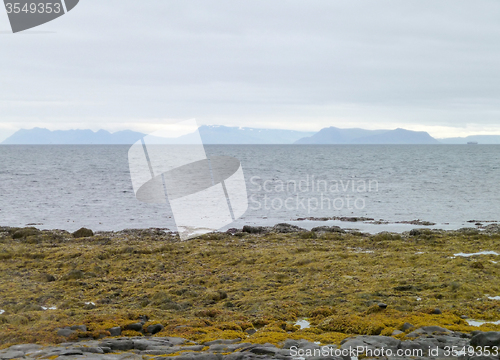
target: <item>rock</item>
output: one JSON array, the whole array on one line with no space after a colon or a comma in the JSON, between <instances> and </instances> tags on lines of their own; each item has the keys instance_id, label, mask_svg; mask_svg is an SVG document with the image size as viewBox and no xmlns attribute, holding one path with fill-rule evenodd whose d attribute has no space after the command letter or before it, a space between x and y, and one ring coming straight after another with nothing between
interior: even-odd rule
<instances>
[{"instance_id":1,"label":"rock","mask_svg":"<svg viewBox=\"0 0 500 360\"><path fill-rule=\"evenodd\" d=\"M177 337L165 337L161 339L163 339L169 342L172 346L180 345L184 344L187 340L183 338Z\"/></svg>"},{"instance_id":2,"label":"rock","mask_svg":"<svg viewBox=\"0 0 500 360\"><path fill-rule=\"evenodd\" d=\"M405 323L404 323L401 329L403 332L407 332L406 331L411 329L415 327L411 324L407 322Z\"/></svg>"},{"instance_id":3,"label":"rock","mask_svg":"<svg viewBox=\"0 0 500 360\"><path fill-rule=\"evenodd\" d=\"M298 340L288 339L284 341L283 349L289 349L293 347L298 347L299 345L299 344Z\"/></svg>"},{"instance_id":4,"label":"rock","mask_svg":"<svg viewBox=\"0 0 500 360\"><path fill-rule=\"evenodd\" d=\"M32 236L40 234L40 230L37 229L33 227L29 227L21 229L20 229L16 231L12 234L12 238L15 239L20 239L25 238L29 236Z\"/></svg>"},{"instance_id":5,"label":"rock","mask_svg":"<svg viewBox=\"0 0 500 360\"><path fill-rule=\"evenodd\" d=\"M110 340L99 343L98 347L100 347L104 350L106 347L111 349L112 350L126 351L130 350L134 348L134 342L131 340L124 338L122 339Z\"/></svg>"},{"instance_id":6,"label":"rock","mask_svg":"<svg viewBox=\"0 0 500 360\"><path fill-rule=\"evenodd\" d=\"M500 346L500 332L485 332L483 333L477 334L471 338L470 343L471 346L479 347L494 346Z\"/></svg>"},{"instance_id":7,"label":"rock","mask_svg":"<svg viewBox=\"0 0 500 360\"><path fill-rule=\"evenodd\" d=\"M164 328L165 327L161 324L155 324L153 325L149 325L147 328L147 333L154 334L161 332Z\"/></svg>"},{"instance_id":8,"label":"rock","mask_svg":"<svg viewBox=\"0 0 500 360\"><path fill-rule=\"evenodd\" d=\"M141 322L137 323L135 323L126 325L124 326L124 330L130 330L138 332L143 332L143 323Z\"/></svg>"},{"instance_id":9,"label":"rock","mask_svg":"<svg viewBox=\"0 0 500 360\"><path fill-rule=\"evenodd\" d=\"M433 314L437 315L442 314L441 310L439 308L435 308L433 312Z\"/></svg>"},{"instance_id":10,"label":"rock","mask_svg":"<svg viewBox=\"0 0 500 360\"><path fill-rule=\"evenodd\" d=\"M259 234L266 233L270 232L270 229L268 227L256 226L251 226L245 225L242 230L242 232L244 232L254 234Z\"/></svg>"},{"instance_id":11,"label":"rock","mask_svg":"<svg viewBox=\"0 0 500 360\"><path fill-rule=\"evenodd\" d=\"M313 232L329 232L334 233L332 232L339 233L345 233L345 231L341 228L338 226L318 226L320 227L315 227L310 230Z\"/></svg>"},{"instance_id":12,"label":"rock","mask_svg":"<svg viewBox=\"0 0 500 360\"><path fill-rule=\"evenodd\" d=\"M70 329L73 330L77 331L86 332L87 330L87 329L86 325L73 325L75 326L71 326Z\"/></svg>"},{"instance_id":13,"label":"rock","mask_svg":"<svg viewBox=\"0 0 500 360\"><path fill-rule=\"evenodd\" d=\"M424 335L445 334L449 334L452 332L447 329L437 326L425 326L415 330L406 336L407 337L418 337Z\"/></svg>"},{"instance_id":14,"label":"rock","mask_svg":"<svg viewBox=\"0 0 500 360\"><path fill-rule=\"evenodd\" d=\"M388 305L384 303L378 303L379 308L384 309L386 309Z\"/></svg>"},{"instance_id":15,"label":"rock","mask_svg":"<svg viewBox=\"0 0 500 360\"><path fill-rule=\"evenodd\" d=\"M71 328L61 328L63 329L58 329L57 334L58 336L67 337L71 336L72 335L77 332L74 330L69 329Z\"/></svg>"},{"instance_id":16,"label":"rock","mask_svg":"<svg viewBox=\"0 0 500 360\"><path fill-rule=\"evenodd\" d=\"M391 335L391 336L395 336L398 335L403 334L403 331L398 330L394 330Z\"/></svg>"},{"instance_id":17,"label":"rock","mask_svg":"<svg viewBox=\"0 0 500 360\"><path fill-rule=\"evenodd\" d=\"M121 328L122 327L114 327L106 330L110 333L110 336L120 336L122 331Z\"/></svg>"},{"instance_id":18,"label":"rock","mask_svg":"<svg viewBox=\"0 0 500 360\"><path fill-rule=\"evenodd\" d=\"M257 330L253 328L248 328L250 329L246 329L245 332L246 333L249 335L252 335L256 333L257 331Z\"/></svg>"},{"instance_id":19,"label":"rock","mask_svg":"<svg viewBox=\"0 0 500 360\"><path fill-rule=\"evenodd\" d=\"M83 227L78 230L72 233L72 235L75 239L76 238L93 237L94 235L93 231L91 229L83 228Z\"/></svg>"},{"instance_id":20,"label":"rock","mask_svg":"<svg viewBox=\"0 0 500 360\"><path fill-rule=\"evenodd\" d=\"M8 360L13 359L24 357L24 352L12 350L7 349L9 350L5 351L0 351L0 359L4 360Z\"/></svg>"},{"instance_id":21,"label":"rock","mask_svg":"<svg viewBox=\"0 0 500 360\"><path fill-rule=\"evenodd\" d=\"M285 223L278 223L280 224L276 224L272 229L272 232L277 233L292 233L297 232L306 231L306 230L295 225L293 225Z\"/></svg>"},{"instance_id":22,"label":"rock","mask_svg":"<svg viewBox=\"0 0 500 360\"><path fill-rule=\"evenodd\" d=\"M249 353L250 352L257 355L267 355L274 356L278 351L277 352L278 349L276 348L260 346L256 347L249 349Z\"/></svg>"},{"instance_id":23,"label":"rock","mask_svg":"<svg viewBox=\"0 0 500 360\"><path fill-rule=\"evenodd\" d=\"M401 342L400 340L391 337L385 336L356 336L358 337L348 339L341 344L341 349L345 349L356 348L359 346L369 350L377 350L383 348L390 349L394 352L396 352Z\"/></svg>"},{"instance_id":24,"label":"rock","mask_svg":"<svg viewBox=\"0 0 500 360\"><path fill-rule=\"evenodd\" d=\"M238 342L242 340L239 338L236 339L231 339L233 340L226 339L222 339L210 341L203 343L203 345L208 346L219 344L233 344Z\"/></svg>"},{"instance_id":25,"label":"rock","mask_svg":"<svg viewBox=\"0 0 500 360\"><path fill-rule=\"evenodd\" d=\"M75 349L67 349L69 350L65 350L60 353L59 352L59 356L68 356L83 355L83 352L81 350Z\"/></svg>"},{"instance_id":26,"label":"rock","mask_svg":"<svg viewBox=\"0 0 500 360\"><path fill-rule=\"evenodd\" d=\"M102 348L98 347L80 347L75 349L82 351L80 352L88 353L103 354L104 352Z\"/></svg>"}]
</instances>

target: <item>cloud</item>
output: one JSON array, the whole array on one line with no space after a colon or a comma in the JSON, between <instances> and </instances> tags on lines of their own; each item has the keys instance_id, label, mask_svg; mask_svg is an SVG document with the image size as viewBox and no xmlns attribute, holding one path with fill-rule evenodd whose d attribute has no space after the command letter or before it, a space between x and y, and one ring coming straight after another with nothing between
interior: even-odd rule
<instances>
[{"instance_id":1,"label":"cloud","mask_svg":"<svg viewBox=\"0 0 500 360\"><path fill-rule=\"evenodd\" d=\"M438 137L449 132L496 130L500 111L500 25L498 18L500 3L493 1L468 2L464 1L314 1L182 1L140 2L129 0L85 0L68 15L47 24L35 31L13 35L2 31L0 41L3 55L0 59L0 121L21 127L31 123L43 123L50 127L63 127L70 123L92 128L121 129L131 123L144 125L145 132L163 119L197 118L200 123L218 123L237 126L257 126L313 130L328 126L365 126L382 128L389 124L410 128L439 130ZM0 30L8 29L7 17L1 13Z\"/></svg>"}]
</instances>

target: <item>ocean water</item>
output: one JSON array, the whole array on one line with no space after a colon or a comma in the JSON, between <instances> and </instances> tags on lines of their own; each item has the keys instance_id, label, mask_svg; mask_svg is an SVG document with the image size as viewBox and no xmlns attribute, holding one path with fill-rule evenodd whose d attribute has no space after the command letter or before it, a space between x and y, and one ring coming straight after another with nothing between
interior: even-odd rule
<instances>
[{"instance_id":1,"label":"ocean water","mask_svg":"<svg viewBox=\"0 0 500 360\"><path fill-rule=\"evenodd\" d=\"M228 155L239 159L245 176L249 206L245 214L234 223L225 227L240 227L245 224L272 225L281 222L294 223L306 228L318 225L340 225L374 232L386 230L400 231L421 226L401 224L397 222L419 219L436 223L435 227L448 229L474 225L471 220L485 223L500 220L500 146L494 145L301 145L207 145L207 156ZM169 205L142 203L135 198L128 166L128 146L114 145L94 145L14 146L2 145L0 151L0 226L25 226L30 224L43 229L59 228L73 231L83 226L98 230L119 230L127 228L165 227L175 230L175 223ZM365 217L381 220L385 224L333 221L302 220L303 218Z\"/></svg>"}]
</instances>

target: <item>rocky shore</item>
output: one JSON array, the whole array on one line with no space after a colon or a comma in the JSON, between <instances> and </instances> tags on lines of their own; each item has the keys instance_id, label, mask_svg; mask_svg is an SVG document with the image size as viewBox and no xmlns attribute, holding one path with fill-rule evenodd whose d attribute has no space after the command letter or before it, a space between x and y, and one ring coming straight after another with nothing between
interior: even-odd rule
<instances>
[{"instance_id":1,"label":"rocky shore","mask_svg":"<svg viewBox=\"0 0 500 360\"><path fill-rule=\"evenodd\" d=\"M94 232L88 228L72 232L39 229L0 227L0 360L19 358L113 359L174 357L183 359L316 358L348 359L353 356L337 351L361 347L370 351L386 349L393 351L374 358L429 358L498 359L493 350L485 357L476 350L489 346L500 346L500 264L500 233L498 225L493 224L482 230L471 228L454 231L415 229L404 234L384 233L372 235L337 227L321 226L308 231L288 224L279 224L273 227L248 227L204 235L186 242L180 241L177 234L166 229L127 230L116 232ZM397 351L418 350L435 352L414 356L396 356ZM445 352L454 346L455 352L473 346L478 348L459 357ZM296 321L307 317L309 327L301 327ZM483 325L475 325L470 319L484 321ZM317 353L330 349L338 352Z\"/></svg>"}]
</instances>

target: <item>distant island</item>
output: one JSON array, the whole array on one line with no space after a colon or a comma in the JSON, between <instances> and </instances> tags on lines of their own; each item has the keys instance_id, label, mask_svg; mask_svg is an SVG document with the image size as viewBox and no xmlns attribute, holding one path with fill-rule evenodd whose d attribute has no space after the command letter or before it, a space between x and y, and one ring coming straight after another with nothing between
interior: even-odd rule
<instances>
[{"instance_id":1,"label":"distant island","mask_svg":"<svg viewBox=\"0 0 500 360\"><path fill-rule=\"evenodd\" d=\"M204 144L301 144L305 145L338 144L398 144L402 145L431 144L466 144L470 143L487 144L500 144L500 135L476 135L460 138L446 138L438 139L434 138L426 132L420 131L413 131L400 128L392 130L371 130L356 128L349 128L345 129L334 127L324 128L317 132L307 132L290 130L250 128L246 127L231 127L216 125L204 125L199 127L199 133ZM7 145L47 145L52 144L73 145L96 144L117 144L130 145L143 138L147 134L126 130L111 133L105 130L94 131L90 130L59 130L53 131L41 128L32 129L21 129L2 142ZM178 137L162 139L164 143L175 144L189 144L194 142L195 132Z\"/></svg>"}]
</instances>

